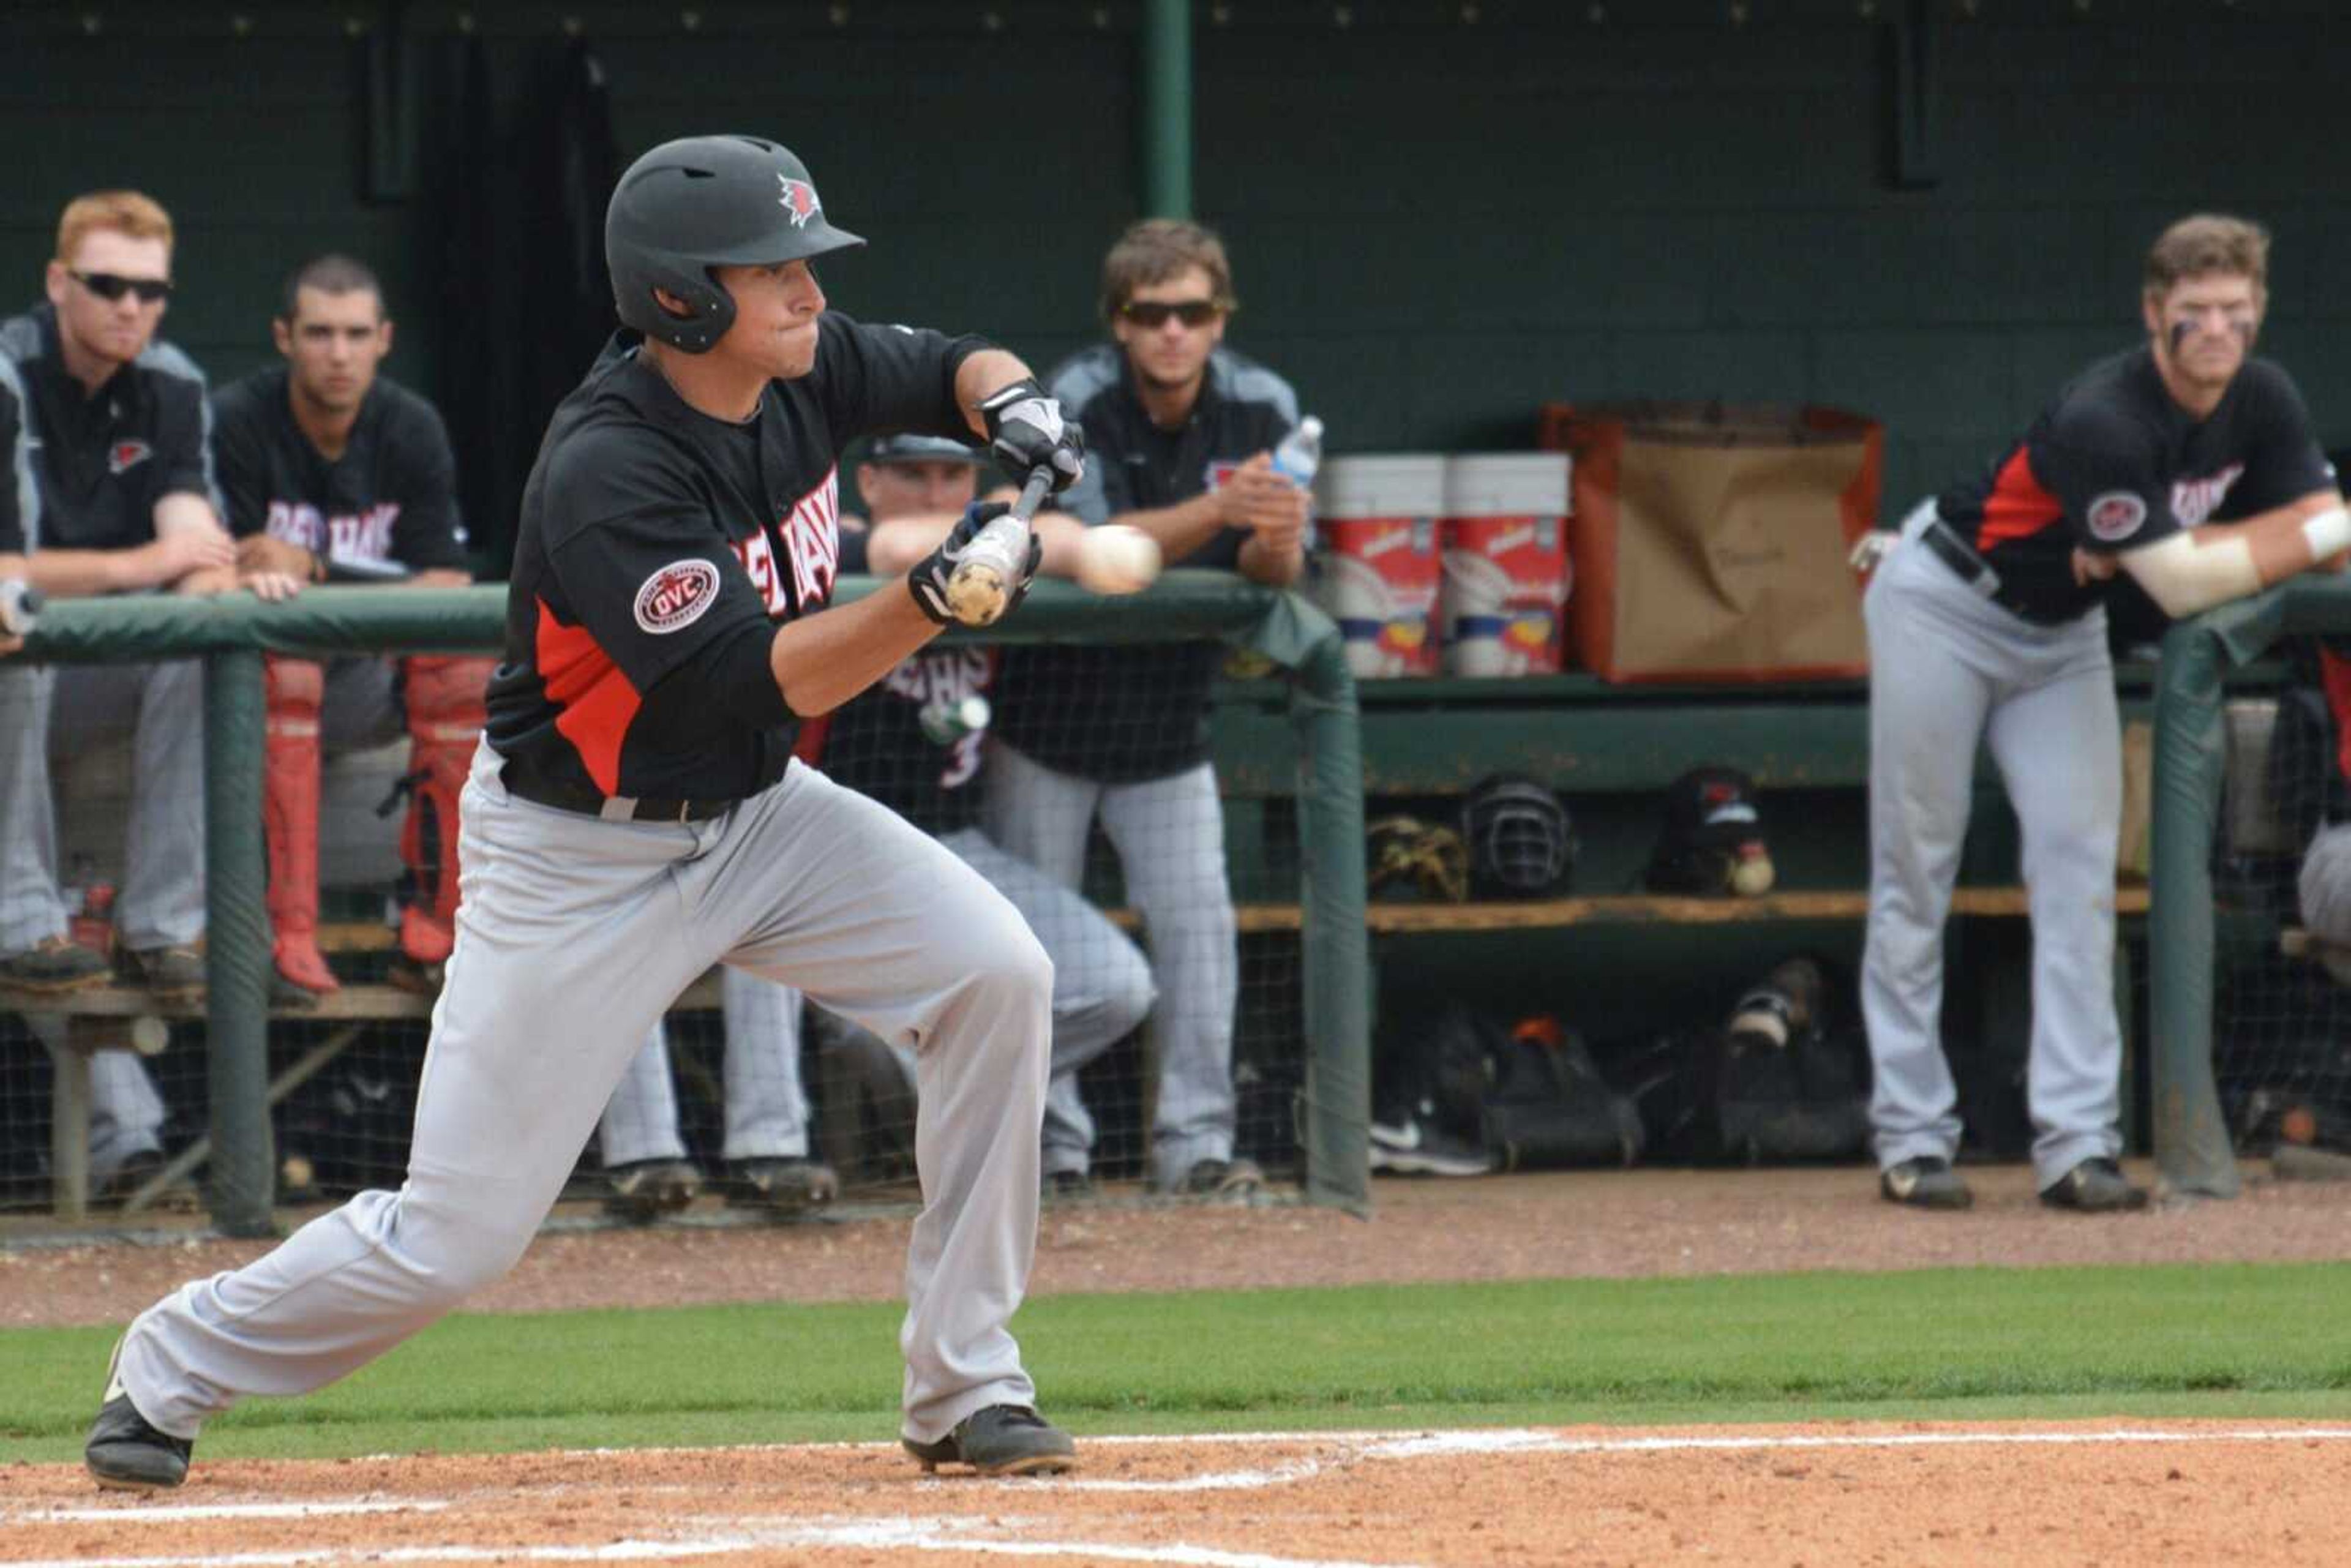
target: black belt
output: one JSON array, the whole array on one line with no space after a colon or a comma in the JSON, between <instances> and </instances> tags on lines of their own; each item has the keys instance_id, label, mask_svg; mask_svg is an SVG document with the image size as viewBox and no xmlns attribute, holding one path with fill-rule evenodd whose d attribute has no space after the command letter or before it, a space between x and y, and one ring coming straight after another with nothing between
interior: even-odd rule
<instances>
[{"instance_id":1,"label":"black belt","mask_svg":"<svg viewBox=\"0 0 2351 1568\"><path fill-rule=\"evenodd\" d=\"M1928 524L1920 536L1930 549L1965 582L1986 598L1997 598L2001 585L1999 574L1939 517Z\"/></svg>"},{"instance_id":2,"label":"black belt","mask_svg":"<svg viewBox=\"0 0 2351 1568\"><path fill-rule=\"evenodd\" d=\"M1977 593L2031 623L2043 626L2063 625L2079 617L2089 606L2070 613L2029 604L2004 590L2000 574L1949 525L1938 516L1920 534L1927 546L1966 584Z\"/></svg>"},{"instance_id":3,"label":"black belt","mask_svg":"<svg viewBox=\"0 0 2351 1568\"><path fill-rule=\"evenodd\" d=\"M738 799L695 799L641 797L610 797L550 789L508 779L508 791L521 799L548 807L615 821L682 822L713 820L739 805Z\"/></svg>"}]
</instances>

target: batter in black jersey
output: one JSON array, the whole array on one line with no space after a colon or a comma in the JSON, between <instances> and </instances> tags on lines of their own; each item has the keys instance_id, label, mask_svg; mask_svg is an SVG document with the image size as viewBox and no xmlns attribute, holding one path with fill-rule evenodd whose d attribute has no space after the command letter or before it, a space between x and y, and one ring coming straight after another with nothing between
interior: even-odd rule
<instances>
[{"instance_id":1,"label":"batter in black jersey","mask_svg":"<svg viewBox=\"0 0 2351 1568\"><path fill-rule=\"evenodd\" d=\"M1068 1469L1074 1445L1040 1416L1008 1323L1022 1297L1034 1249L1052 967L1015 908L954 854L883 808L789 758L792 727L853 696L929 643L946 620L951 569L993 513L976 507L911 573L852 603L830 605L837 560L835 463L848 441L893 426L984 435L1008 470L1068 483L1082 473L1081 441L1015 356L973 340L829 318L811 259L862 243L831 225L805 166L772 141L716 135L664 143L629 167L610 201L605 246L623 334L553 419L526 494L491 724L463 795L463 902L420 1084L409 1174L399 1193L367 1192L246 1268L183 1288L132 1324L85 1457L99 1479L125 1485L176 1485L201 1422L252 1392L303 1392L360 1367L511 1268L547 1214L631 1058L681 991L716 962L797 988L918 1056L917 1164L925 1202L909 1243L901 1439L918 1460L1000 1473Z\"/></svg>"},{"instance_id":2,"label":"batter in black jersey","mask_svg":"<svg viewBox=\"0 0 2351 1568\"><path fill-rule=\"evenodd\" d=\"M2118 568L2175 616L2250 593L2343 551L2351 532L2291 380L2251 351L2265 302L2267 234L2242 220L2199 215L2172 225L2149 252L2142 305L2148 345L2095 364L2068 386L1985 476L1915 509L1864 599L1871 648L1871 894L1862 999L1874 1063L1873 1114L1884 1197L1921 1208L1966 1207L1970 1190L1952 1166L1962 1130L1940 1037L1943 930L1968 819L1978 745L1989 745L2020 822L2034 943L2029 1087L2036 1185L2050 1206L2085 1212L2143 1207L2147 1196L2117 1166L2121 1049L2111 982L2121 747L2103 597Z\"/></svg>"}]
</instances>

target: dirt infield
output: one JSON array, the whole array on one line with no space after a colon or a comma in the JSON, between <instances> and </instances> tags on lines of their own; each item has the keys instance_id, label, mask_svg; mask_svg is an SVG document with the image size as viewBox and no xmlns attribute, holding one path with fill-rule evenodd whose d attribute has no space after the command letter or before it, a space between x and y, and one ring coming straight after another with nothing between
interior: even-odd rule
<instances>
[{"instance_id":1,"label":"dirt infield","mask_svg":"<svg viewBox=\"0 0 2351 1568\"><path fill-rule=\"evenodd\" d=\"M2339 1557L2333 1522L2351 1488L2351 1427L2242 1423L1926 1425L1081 1439L1081 1469L1070 1478L998 1482L923 1475L893 1445L384 1458L328 1462L201 1460L183 1490L146 1500L99 1493L77 1466L0 1467L0 1563L273 1565L281 1563L685 1561L876 1568L960 1559L1196 1564L1210 1568L1346 1568L1350 1565L1735 1564L1737 1568L2141 1562L2308 1564ZM1371 1220L1294 1207L1170 1207L1128 1200L1046 1212L1034 1292L1948 1266L2334 1260L2351 1254L2351 1187L2272 1183L2257 1169L2236 1203L2167 1203L2144 1215L2093 1219L2041 1209L2022 1167L1970 1170L1980 1204L1967 1215L1922 1215L1879 1202L1866 1169L1602 1173L1382 1186ZM497 1311L710 1301L888 1299L897 1291L908 1220L899 1213L780 1228L746 1227L705 1209L689 1225L549 1233L475 1308ZM183 1278L243 1262L266 1245L188 1236L100 1245L0 1244L0 1303L14 1322L120 1322Z\"/></svg>"},{"instance_id":2,"label":"dirt infield","mask_svg":"<svg viewBox=\"0 0 2351 1568\"><path fill-rule=\"evenodd\" d=\"M0 1563L57 1564L564 1562L673 1561L884 1568L967 1559L1195 1564L1217 1568L1371 1568L1374 1565L1733 1564L1745 1568L2030 1563L2045 1568L2130 1562L2302 1564L2333 1559L2340 1500L2351 1492L2351 1428L2168 1423L1720 1428L1648 1433L1591 1429L1083 1441L1080 1471L1064 1478L994 1481L922 1473L894 1448L872 1446L204 1464L183 1490L149 1500L96 1493L78 1469L47 1465L0 1471Z\"/></svg>"}]
</instances>

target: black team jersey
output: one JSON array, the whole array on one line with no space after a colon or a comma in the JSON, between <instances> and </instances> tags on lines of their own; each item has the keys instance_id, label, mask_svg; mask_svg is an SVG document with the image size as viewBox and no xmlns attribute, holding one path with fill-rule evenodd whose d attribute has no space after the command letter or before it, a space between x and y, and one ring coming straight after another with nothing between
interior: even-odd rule
<instances>
[{"instance_id":1,"label":"black team jersey","mask_svg":"<svg viewBox=\"0 0 2351 1568\"><path fill-rule=\"evenodd\" d=\"M455 489L455 460L444 423L428 402L380 376L366 393L341 457L329 461L294 421L284 366L258 371L220 390L214 398L215 464L231 534L242 538L263 532L324 559L331 578L358 580L400 576L402 570L467 568Z\"/></svg>"},{"instance_id":2,"label":"black team jersey","mask_svg":"<svg viewBox=\"0 0 2351 1568\"><path fill-rule=\"evenodd\" d=\"M692 410L640 350L636 333L621 331L554 414L524 493L507 606L505 656L489 686L487 740L506 758L505 782L526 798L591 810L605 796L721 800L751 795L781 778L797 727L769 671L774 624L823 608L838 572L838 454L860 435L905 430L969 439L953 393L956 368L985 341L897 327L869 327L828 311L810 374L769 384L753 418L737 424Z\"/></svg>"},{"instance_id":3,"label":"black team jersey","mask_svg":"<svg viewBox=\"0 0 2351 1568\"><path fill-rule=\"evenodd\" d=\"M904 661L873 686L833 713L822 740L821 766L830 778L885 805L922 830L938 836L975 826L978 816L978 775L987 729L925 728L925 714L936 720L969 696L986 696L994 682L998 651L989 646L955 643L927 649ZM840 569L846 573L866 572L865 538L862 532L842 534Z\"/></svg>"},{"instance_id":4,"label":"black team jersey","mask_svg":"<svg viewBox=\"0 0 2351 1568\"><path fill-rule=\"evenodd\" d=\"M37 530L26 528L32 549L121 549L152 542L154 505L165 496L184 492L213 500L208 411L203 374L184 352L156 340L92 395L65 370L54 308L46 302L0 325L0 351L15 360L23 384L26 422L34 448L31 469L41 495Z\"/></svg>"},{"instance_id":5,"label":"black team jersey","mask_svg":"<svg viewBox=\"0 0 2351 1568\"><path fill-rule=\"evenodd\" d=\"M1106 782L1132 782L1174 776L1207 760L1209 690L1225 654L1222 643L1197 641L1170 644L1015 646L1005 651L994 731L1025 755L1057 771ZM1158 428L1143 409L1119 347L1103 343L1058 366L1047 383L1068 414L1084 426L1087 475L1061 497L1060 505L1091 528L1129 512L1172 507L1216 487L1252 455L1276 447L1299 421L1295 393L1278 374L1221 347L1212 352L1203 389L1186 424L1172 432ZM1249 532L1228 527L1174 566L1233 568Z\"/></svg>"},{"instance_id":6,"label":"black team jersey","mask_svg":"<svg viewBox=\"0 0 2351 1568\"><path fill-rule=\"evenodd\" d=\"M2001 602L2031 620L2047 624L2076 618L2101 601L2106 583L2074 584L2070 566L2073 549L2101 554L2123 553L2210 521L2253 516L2334 485L2297 388L2284 371L2268 360L2249 359L2210 415L2199 422L2170 399L2148 348L2143 347L2098 361L2073 381L1986 473L1954 485L1938 498L1939 514L1999 572Z\"/></svg>"}]
</instances>

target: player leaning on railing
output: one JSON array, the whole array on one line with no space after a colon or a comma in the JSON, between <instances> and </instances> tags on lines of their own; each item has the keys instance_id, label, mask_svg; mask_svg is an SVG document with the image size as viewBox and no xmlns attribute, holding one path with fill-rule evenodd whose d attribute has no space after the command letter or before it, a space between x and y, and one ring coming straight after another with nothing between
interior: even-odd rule
<instances>
[{"instance_id":1,"label":"player leaning on railing","mask_svg":"<svg viewBox=\"0 0 2351 1568\"><path fill-rule=\"evenodd\" d=\"M754 970L919 1051L918 1166L926 1202L909 1246L902 1439L917 1459L1000 1472L1067 1469L1071 1440L1042 1419L1008 1323L1025 1291L1038 1219L1038 1144L1048 1065L1051 965L1011 904L949 851L883 808L791 759L794 727L863 690L939 632L954 563L989 514L977 507L906 578L857 601L834 607L838 454L857 436L893 429L984 435L1006 467L1065 486L1081 473L1081 442L1017 357L975 339L862 325L828 312L810 259L862 242L831 225L804 168L785 148L747 137L698 137L656 147L622 174L608 211L606 246L623 331L554 415L523 499L502 662L460 814L464 900L418 1094L411 1166L400 1192L365 1192L247 1268L187 1285L135 1320L124 1337L85 1458L100 1481L127 1488L177 1485L201 1424L248 1395L303 1393L363 1366L512 1268L548 1212L629 1059L682 989L717 961Z\"/></svg>"},{"instance_id":2,"label":"player leaning on railing","mask_svg":"<svg viewBox=\"0 0 2351 1568\"><path fill-rule=\"evenodd\" d=\"M1865 597L1871 653L1871 894L1862 997L1875 1068L1873 1112L1884 1197L1916 1207L1964 1208L1971 1194L1951 1165L1960 1136L1954 1083L1940 1047L1942 944L1980 740L1988 742L2020 823L2033 943L2029 1078L2036 1187L2050 1206L2080 1210L2136 1209L2147 1202L2116 1165L2121 1043L2113 992L2114 897L2121 777L2119 727L2104 609L2105 583L2124 570L2175 617L2246 595L2340 555L2351 543L2351 528L2294 384L2278 365L2251 356L2266 303L2267 233L2237 218L2195 215L2171 225L2147 255L2141 303L2147 342L2084 371L1989 470L1913 510L1895 541L1874 535L1863 560L1884 559Z\"/></svg>"}]
</instances>

